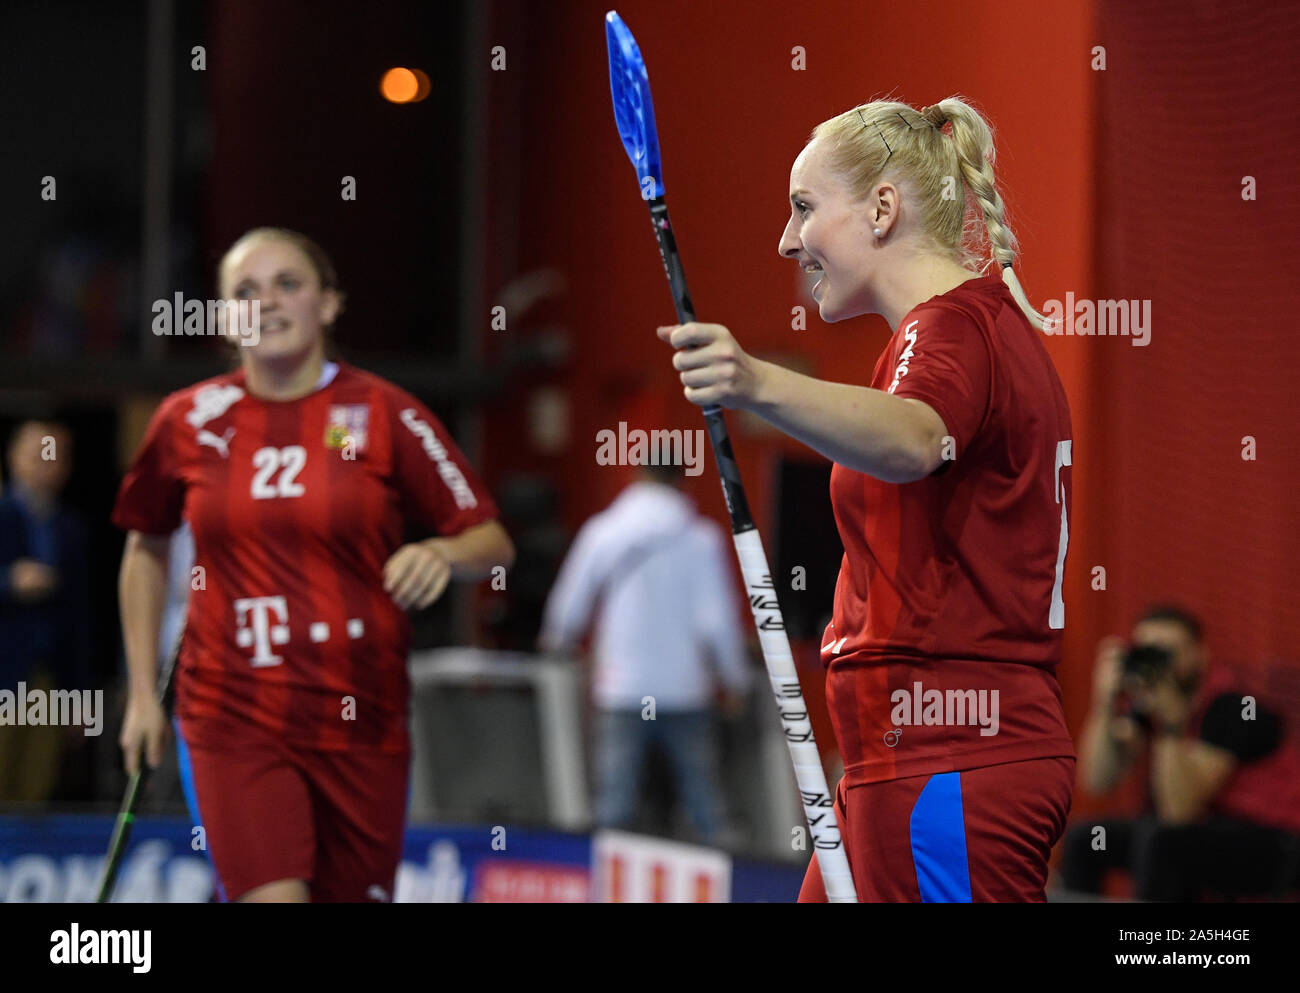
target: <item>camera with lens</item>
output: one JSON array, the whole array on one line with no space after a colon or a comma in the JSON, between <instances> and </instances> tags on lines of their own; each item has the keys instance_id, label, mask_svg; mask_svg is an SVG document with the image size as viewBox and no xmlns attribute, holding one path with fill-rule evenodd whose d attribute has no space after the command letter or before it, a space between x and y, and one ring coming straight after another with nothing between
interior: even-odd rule
<instances>
[{"instance_id":1,"label":"camera with lens","mask_svg":"<svg viewBox=\"0 0 1300 993\"><path fill-rule=\"evenodd\" d=\"M1155 645L1134 645L1129 647L1123 658L1122 666L1125 677L1133 677L1144 683L1151 683L1156 681L1167 673L1172 664L1173 656L1169 650Z\"/></svg>"}]
</instances>

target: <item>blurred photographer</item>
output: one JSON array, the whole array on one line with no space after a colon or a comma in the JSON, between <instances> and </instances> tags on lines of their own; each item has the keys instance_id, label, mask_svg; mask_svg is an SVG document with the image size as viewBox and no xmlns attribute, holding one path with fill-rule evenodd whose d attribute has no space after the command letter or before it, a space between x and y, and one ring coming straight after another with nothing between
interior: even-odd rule
<instances>
[{"instance_id":1,"label":"blurred photographer","mask_svg":"<svg viewBox=\"0 0 1300 993\"><path fill-rule=\"evenodd\" d=\"M1111 637L1100 642L1094 672L1092 707L1083 732L1079 756L1080 783L1093 794L1112 793L1145 752L1149 770L1145 812L1139 817L1075 823L1065 834L1060 872L1062 885L1076 892L1099 893L1108 868L1131 870L1139 900L1192 901L1209 891L1222 895L1281 895L1292 883L1300 840L1300 758L1278 710L1253 694L1240 675L1210 664L1199 620L1177 607L1161 606L1149 609L1135 625L1130 643Z\"/></svg>"}]
</instances>

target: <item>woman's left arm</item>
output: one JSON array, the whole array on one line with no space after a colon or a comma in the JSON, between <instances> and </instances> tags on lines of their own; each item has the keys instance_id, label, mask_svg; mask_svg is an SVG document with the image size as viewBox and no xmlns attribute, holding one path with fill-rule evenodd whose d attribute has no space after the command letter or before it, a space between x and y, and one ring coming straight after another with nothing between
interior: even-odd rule
<instances>
[{"instance_id":1,"label":"woman's left arm","mask_svg":"<svg viewBox=\"0 0 1300 993\"><path fill-rule=\"evenodd\" d=\"M402 546L390 558L384 566L384 588L401 608L423 609L440 597L451 579L477 580L487 578L497 566L509 569L515 560L515 549L507 533L496 519L469 527L455 535L436 537Z\"/></svg>"},{"instance_id":2,"label":"woman's left arm","mask_svg":"<svg viewBox=\"0 0 1300 993\"><path fill-rule=\"evenodd\" d=\"M941 417L927 404L918 399L897 397L881 390L818 380L760 360L757 388L748 408L776 427L841 465L891 483L907 483L927 477L940 466L947 431Z\"/></svg>"},{"instance_id":3,"label":"woman's left arm","mask_svg":"<svg viewBox=\"0 0 1300 993\"><path fill-rule=\"evenodd\" d=\"M422 543L440 554L450 565L451 577L455 579L477 580L489 577L496 566L503 566L508 570L514 562L515 550L512 542L502 525L495 519L468 528L456 535L431 538Z\"/></svg>"},{"instance_id":4,"label":"woman's left arm","mask_svg":"<svg viewBox=\"0 0 1300 993\"><path fill-rule=\"evenodd\" d=\"M838 464L894 484L914 481L929 475L943 463L946 426L934 409L919 399L898 397L881 390L818 380L746 354L723 325L693 323L659 329L659 337L678 349L673 360L690 401L705 407L713 404L750 411Z\"/></svg>"}]
</instances>

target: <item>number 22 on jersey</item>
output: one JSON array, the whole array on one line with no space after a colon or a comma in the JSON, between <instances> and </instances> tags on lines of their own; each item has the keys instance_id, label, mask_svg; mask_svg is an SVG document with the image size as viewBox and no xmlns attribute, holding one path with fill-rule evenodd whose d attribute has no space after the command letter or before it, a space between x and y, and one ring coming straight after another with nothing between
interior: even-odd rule
<instances>
[{"instance_id":1,"label":"number 22 on jersey","mask_svg":"<svg viewBox=\"0 0 1300 993\"><path fill-rule=\"evenodd\" d=\"M256 471L251 484L251 496L255 499L289 498L302 496L305 492L304 486L295 480L306 463L306 449L299 444L281 448L265 447L258 449L251 458Z\"/></svg>"}]
</instances>

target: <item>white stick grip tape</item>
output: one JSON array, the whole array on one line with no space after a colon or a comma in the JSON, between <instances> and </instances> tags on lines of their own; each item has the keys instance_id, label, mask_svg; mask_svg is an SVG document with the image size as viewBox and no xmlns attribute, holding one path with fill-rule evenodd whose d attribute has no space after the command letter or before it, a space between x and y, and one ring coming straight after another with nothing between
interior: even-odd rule
<instances>
[{"instance_id":1,"label":"white stick grip tape","mask_svg":"<svg viewBox=\"0 0 1300 993\"><path fill-rule=\"evenodd\" d=\"M786 741L789 749L809 831L830 902L856 902L857 898L834 811L834 795L828 788L808 713L802 694L770 571L758 531L752 529L733 536L743 578Z\"/></svg>"}]
</instances>

